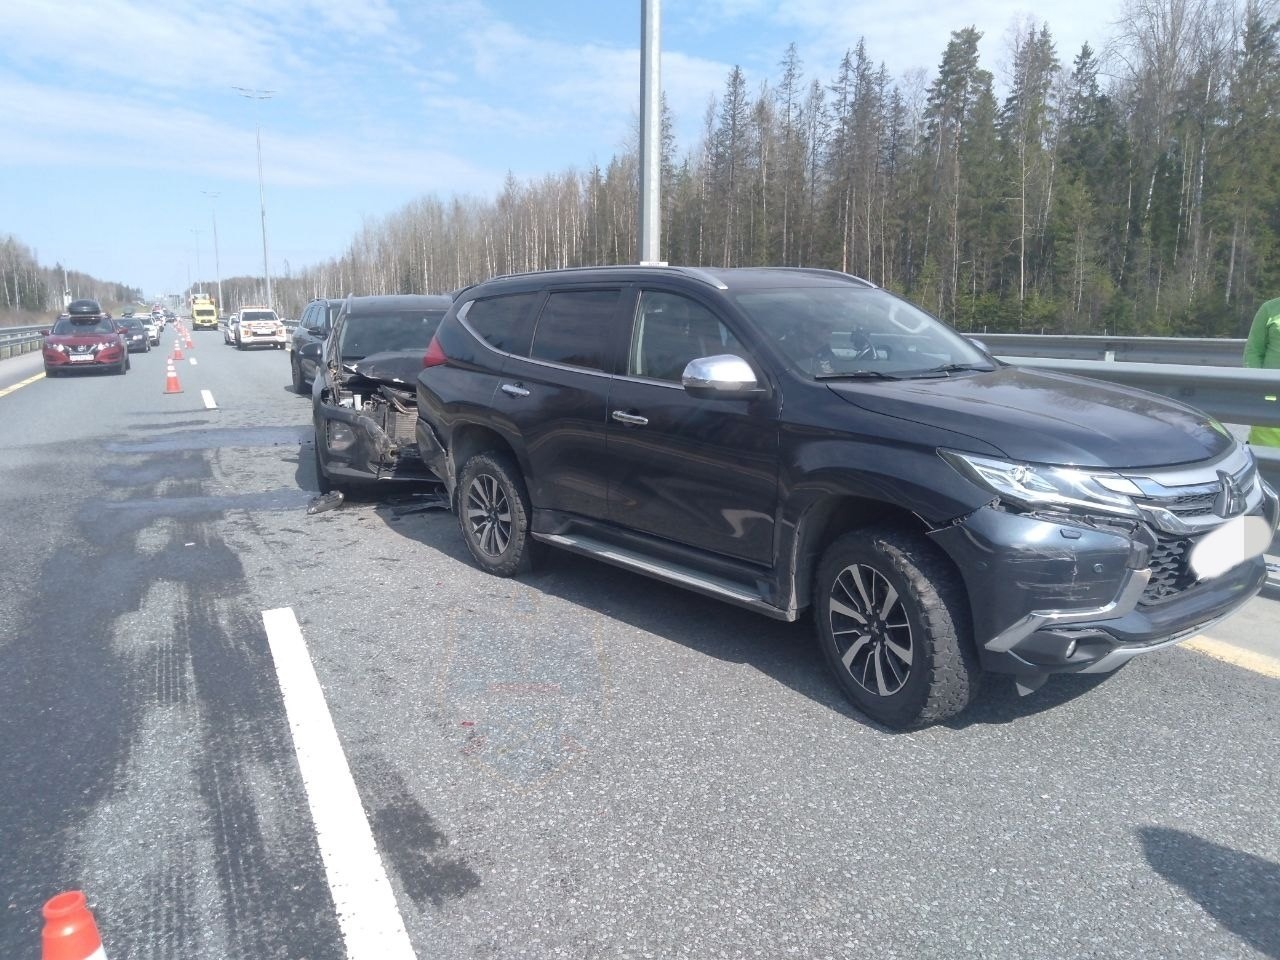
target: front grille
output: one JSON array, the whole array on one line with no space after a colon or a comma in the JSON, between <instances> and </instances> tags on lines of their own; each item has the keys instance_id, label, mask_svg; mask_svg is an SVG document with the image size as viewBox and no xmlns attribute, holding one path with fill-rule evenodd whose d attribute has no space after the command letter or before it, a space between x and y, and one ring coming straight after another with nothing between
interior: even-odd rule
<instances>
[{"instance_id":1,"label":"front grille","mask_svg":"<svg viewBox=\"0 0 1280 960\"><path fill-rule=\"evenodd\" d=\"M1143 605L1152 605L1162 603L1174 597L1193 583L1194 578L1189 569L1189 555L1194 541L1188 538L1161 537L1151 557L1151 577L1139 601Z\"/></svg>"}]
</instances>

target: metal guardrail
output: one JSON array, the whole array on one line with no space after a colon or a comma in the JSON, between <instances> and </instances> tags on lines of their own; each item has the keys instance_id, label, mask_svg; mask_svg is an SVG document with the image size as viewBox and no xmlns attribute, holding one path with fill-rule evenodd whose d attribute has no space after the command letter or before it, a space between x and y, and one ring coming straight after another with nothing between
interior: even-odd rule
<instances>
[{"instance_id":1,"label":"metal guardrail","mask_svg":"<svg viewBox=\"0 0 1280 960\"><path fill-rule=\"evenodd\" d=\"M1245 340L1218 338L1163 338L1151 337L1050 335L969 333L993 353L1000 356L1172 364L1196 364L1227 367L1242 367Z\"/></svg>"},{"instance_id":2,"label":"metal guardrail","mask_svg":"<svg viewBox=\"0 0 1280 960\"><path fill-rule=\"evenodd\" d=\"M40 331L49 328L50 324L46 324L18 327L8 327L0 328L0 359L7 358L34 351L40 348L42 341Z\"/></svg>"}]
</instances>

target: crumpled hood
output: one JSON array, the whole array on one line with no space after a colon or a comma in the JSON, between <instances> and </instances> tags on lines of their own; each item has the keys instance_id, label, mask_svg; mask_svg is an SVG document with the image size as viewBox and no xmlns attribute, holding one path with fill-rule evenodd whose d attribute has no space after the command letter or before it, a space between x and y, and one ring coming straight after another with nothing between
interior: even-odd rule
<instances>
[{"instance_id":1,"label":"crumpled hood","mask_svg":"<svg viewBox=\"0 0 1280 960\"><path fill-rule=\"evenodd\" d=\"M409 389L416 389L416 378L423 368L424 349L416 349L405 351L387 351L369 355L359 360L345 365L355 373L365 378Z\"/></svg>"},{"instance_id":2,"label":"crumpled hood","mask_svg":"<svg viewBox=\"0 0 1280 960\"><path fill-rule=\"evenodd\" d=\"M994 371L934 379L829 383L830 390L858 407L884 415L933 425L983 441L1015 460L1118 469L1198 462L1222 455L1235 441L1217 428L1207 415L1174 401L1138 389L1057 373L1002 367Z\"/></svg>"}]
</instances>

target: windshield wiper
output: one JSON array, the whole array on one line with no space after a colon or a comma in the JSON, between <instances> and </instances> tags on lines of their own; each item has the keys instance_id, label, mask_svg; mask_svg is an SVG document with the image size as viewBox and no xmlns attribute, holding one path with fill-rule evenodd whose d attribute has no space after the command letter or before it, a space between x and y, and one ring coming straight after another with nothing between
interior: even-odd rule
<instances>
[{"instance_id":1,"label":"windshield wiper","mask_svg":"<svg viewBox=\"0 0 1280 960\"><path fill-rule=\"evenodd\" d=\"M873 370L859 370L850 372L836 373L824 373L814 374L815 379L822 381L837 380L877 379L892 380L903 379L899 375Z\"/></svg>"},{"instance_id":2,"label":"windshield wiper","mask_svg":"<svg viewBox=\"0 0 1280 960\"><path fill-rule=\"evenodd\" d=\"M976 363L949 363L915 372L916 375L948 374L954 372L961 372L976 371L989 372L995 368L988 362L984 361Z\"/></svg>"}]
</instances>

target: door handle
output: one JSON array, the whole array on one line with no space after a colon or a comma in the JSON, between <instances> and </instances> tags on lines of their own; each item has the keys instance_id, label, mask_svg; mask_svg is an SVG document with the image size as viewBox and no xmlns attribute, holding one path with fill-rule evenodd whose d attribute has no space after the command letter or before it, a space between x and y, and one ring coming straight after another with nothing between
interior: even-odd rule
<instances>
[{"instance_id":1,"label":"door handle","mask_svg":"<svg viewBox=\"0 0 1280 960\"><path fill-rule=\"evenodd\" d=\"M614 420L628 425L637 426L646 426L649 422L647 418L639 415L631 414L621 411L613 411L611 415Z\"/></svg>"},{"instance_id":2,"label":"door handle","mask_svg":"<svg viewBox=\"0 0 1280 960\"><path fill-rule=\"evenodd\" d=\"M531 394L529 390L517 384L504 383L500 386L501 391L511 397L520 398L528 397Z\"/></svg>"}]
</instances>

